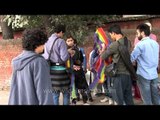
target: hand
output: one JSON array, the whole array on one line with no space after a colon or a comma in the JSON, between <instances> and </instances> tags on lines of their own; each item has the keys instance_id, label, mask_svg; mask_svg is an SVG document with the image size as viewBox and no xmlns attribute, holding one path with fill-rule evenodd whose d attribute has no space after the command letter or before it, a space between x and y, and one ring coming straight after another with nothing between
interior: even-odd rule
<instances>
[{"instance_id":1,"label":"hand","mask_svg":"<svg viewBox=\"0 0 160 120\"><path fill-rule=\"evenodd\" d=\"M69 49L68 50L68 51L72 58L74 56L75 52L75 50Z\"/></svg>"},{"instance_id":2,"label":"hand","mask_svg":"<svg viewBox=\"0 0 160 120\"><path fill-rule=\"evenodd\" d=\"M80 70L80 66L74 65L73 64L73 69L76 71Z\"/></svg>"},{"instance_id":3,"label":"hand","mask_svg":"<svg viewBox=\"0 0 160 120\"><path fill-rule=\"evenodd\" d=\"M99 50L99 54L100 56L103 52L103 50Z\"/></svg>"}]
</instances>

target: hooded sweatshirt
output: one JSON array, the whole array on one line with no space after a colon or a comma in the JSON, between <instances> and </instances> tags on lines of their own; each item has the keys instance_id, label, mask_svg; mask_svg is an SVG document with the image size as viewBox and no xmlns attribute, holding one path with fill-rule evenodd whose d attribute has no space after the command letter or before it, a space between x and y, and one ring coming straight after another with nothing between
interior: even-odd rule
<instances>
[{"instance_id":1,"label":"hooded sweatshirt","mask_svg":"<svg viewBox=\"0 0 160 120\"><path fill-rule=\"evenodd\" d=\"M32 51L23 51L21 54L12 60L12 65L13 71L12 75L11 88L9 99L9 105L53 105L53 98L51 88L51 82L49 72L49 67L45 59L40 55Z\"/></svg>"}]
</instances>

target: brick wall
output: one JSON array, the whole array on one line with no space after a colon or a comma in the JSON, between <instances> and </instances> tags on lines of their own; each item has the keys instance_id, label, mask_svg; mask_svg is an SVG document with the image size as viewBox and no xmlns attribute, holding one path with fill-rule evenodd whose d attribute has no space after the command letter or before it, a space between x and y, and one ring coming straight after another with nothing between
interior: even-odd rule
<instances>
[{"instance_id":1,"label":"brick wall","mask_svg":"<svg viewBox=\"0 0 160 120\"><path fill-rule=\"evenodd\" d=\"M21 40L0 40L0 89L7 87L9 85L12 71L11 64L11 60L16 56L22 51L21 46ZM117 22L121 27L124 34L128 37L132 44L133 44L135 38L136 26L144 21L142 21L142 20L140 21L133 21L121 22ZM84 47L87 58L87 62L88 61L89 55L93 47L94 38L94 32L87 37L83 45L79 45L82 47ZM151 20L150 20L152 24L153 28L153 33L157 35L158 41L160 44L160 19L153 19ZM110 23L106 25L104 29L107 30L107 27L113 23Z\"/></svg>"},{"instance_id":2,"label":"brick wall","mask_svg":"<svg viewBox=\"0 0 160 120\"><path fill-rule=\"evenodd\" d=\"M21 31L17 31L12 34L14 34L14 38L15 40L20 39L22 38L22 34L23 30ZM0 33L0 41L3 40L2 33Z\"/></svg>"},{"instance_id":3,"label":"brick wall","mask_svg":"<svg viewBox=\"0 0 160 120\"><path fill-rule=\"evenodd\" d=\"M12 59L16 56L22 51L21 46L21 40L1 40L0 43L0 89L4 89L9 86L10 82L11 75L12 71L11 64Z\"/></svg>"},{"instance_id":4,"label":"brick wall","mask_svg":"<svg viewBox=\"0 0 160 120\"><path fill-rule=\"evenodd\" d=\"M124 21L114 22L115 25L116 24L120 25L121 28L123 32L128 38L131 41L132 47L133 50L133 45L136 33L136 28L140 23L144 23L145 20L137 20L133 21ZM152 27L152 33L154 33L157 37L157 41L160 45L160 18L152 18L154 19L149 19L150 23L151 21ZM89 55L89 54L91 51L93 47L94 37L93 39L94 33L91 33L89 37L88 36L84 44L85 45L81 45L84 47L86 53L87 59L88 61ZM104 30L107 31L108 27L113 24L113 23L109 23L104 26Z\"/></svg>"}]
</instances>

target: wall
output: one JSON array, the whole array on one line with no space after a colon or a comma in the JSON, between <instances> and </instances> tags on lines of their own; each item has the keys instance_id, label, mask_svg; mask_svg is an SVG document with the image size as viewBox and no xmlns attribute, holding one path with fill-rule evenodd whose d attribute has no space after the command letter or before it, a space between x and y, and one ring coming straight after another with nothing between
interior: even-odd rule
<instances>
[{"instance_id":1,"label":"wall","mask_svg":"<svg viewBox=\"0 0 160 120\"><path fill-rule=\"evenodd\" d=\"M11 64L12 59L16 56L22 51L21 46L21 41L20 39L18 40L1 40L0 43L0 91L1 89L5 89L9 86L10 82L11 75L12 71Z\"/></svg>"},{"instance_id":2,"label":"wall","mask_svg":"<svg viewBox=\"0 0 160 120\"><path fill-rule=\"evenodd\" d=\"M22 32L24 31L18 31L14 32L14 38L15 40L21 38L22 36ZM3 40L2 33L0 33L0 40Z\"/></svg>"},{"instance_id":3,"label":"wall","mask_svg":"<svg viewBox=\"0 0 160 120\"><path fill-rule=\"evenodd\" d=\"M11 65L11 60L16 56L22 51L21 46L21 40L19 39L15 40L0 40L0 89L5 88L8 86L9 86L12 70ZM145 21L143 20L132 21L118 22L114 22L121 26L122 30L127 37L128 37L132 44L133 44L135 37L135 33L137 25ZM87 58L88 61L89 55L93 47L94 41L94 33L91 33L86 39L83 45L80 46L84 47ZM151 22L153 27L153 34L154 32L157 36L158 40L159 43L160 39L160 18L156 18L154 19L150 19ZM105 31L113 23L109 23L104 27Z\"/></svg>"},{"instance_id":4,"label":"wall","mask_svg":"<svg viewBox=\"0 0 160 120\"><path fill-rule=\"evenodd\" d=\"M108 28L108 27L113 24L117 24L120 25L121 28L123 32L128 38L131 41L132 47L133 50L133 45L135 37L136 31L136 27L141 23L145 23L143 22L147 20L135 20L137 21L133 20L135 21L119 21L112 23L108 23L103 27L106 32ZM156 36L157 34L157 42L160 43L160 18L152 18L154 19L149 19L149 21L150 21L152 25L152 30L153 28L152 33L154 33ZM87 39L83 46L85 50L87 58L88 61L89 57L89 53L92 51L94 39L93 37L94 33L92 34L88 37L87 38Z\"/></svg>"}]
</instances>

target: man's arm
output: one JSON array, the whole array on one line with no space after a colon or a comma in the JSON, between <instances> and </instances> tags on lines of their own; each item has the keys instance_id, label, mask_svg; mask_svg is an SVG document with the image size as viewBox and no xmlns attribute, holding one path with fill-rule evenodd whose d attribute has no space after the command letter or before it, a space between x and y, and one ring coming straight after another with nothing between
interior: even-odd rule
<instances>
[{"instance_id":1,"label":"man's arm","mask_svg":"<svg viewBox=\"0 0 160 120\"><path fill-rule=\"evenodd\" d=\"M60 46L60 50L59 48L60 52L60 56L62 61L66 62L67 61L69 57L69 54L66 43L63 39L63 41L61 41Z\"/></svg>"},{"instance_id":2,"label":"man's arm","mask_svg":"<svg viewBox=\"0 0 160 120\"><path fill-rule=\"evenodd\" d=\"M102 59L103 60L104 60L110 57L115 51L115 43L111 43L111 45L103 52L102 53L100 56Z\"/></svg>"},{"instance_id":3,"label":"man's arm","mask_svg":"<svg viewBox=\"0 0 160 120\"><path fill-rule=\"evenodd\" d=\"M141 49L139 45L137 45L133 50L131 54L131 62L134 63L137 59L138 57L141 53Z\"/></svg>"}]
</instances>

